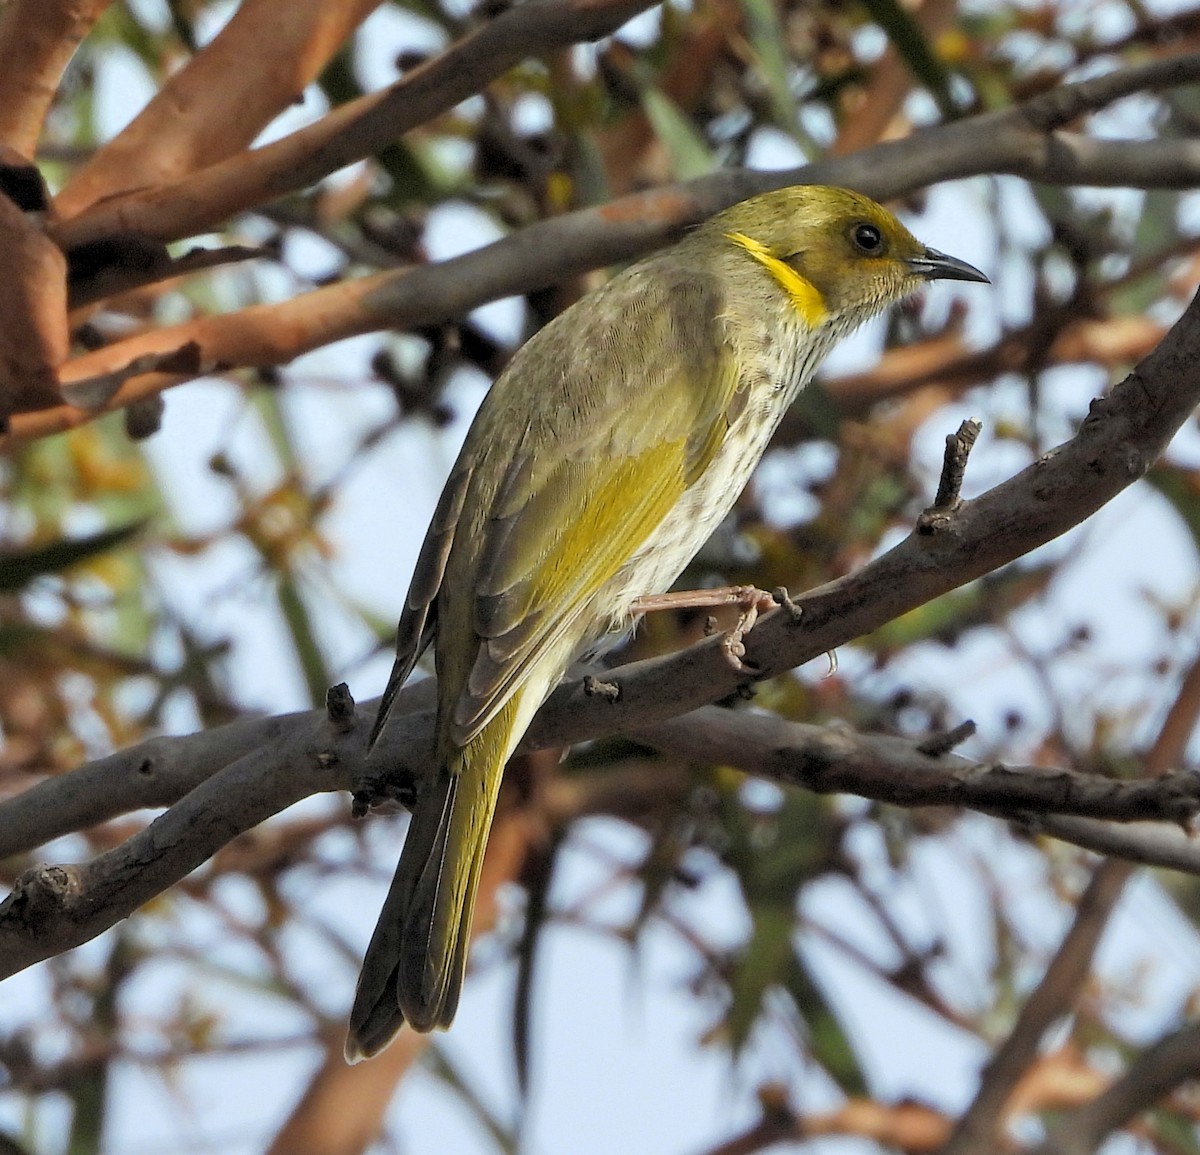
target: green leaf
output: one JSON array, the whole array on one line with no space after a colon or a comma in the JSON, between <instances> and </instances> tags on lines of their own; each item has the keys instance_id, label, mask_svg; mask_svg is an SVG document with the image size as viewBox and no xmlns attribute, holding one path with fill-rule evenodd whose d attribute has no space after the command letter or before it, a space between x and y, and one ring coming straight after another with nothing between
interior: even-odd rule
<instances>
[{"instance_id":1,"label":"green leaf","mask_svg":"<svg viewBox=\"0 0 1200 1155\"><path fill-rule=\"evenodd\" d=\"M393 142L376 154L377 161L391 179L391 187L384 202L399 210L414 202L431 203L450 195L462 184L459 175L446 169L438 163L436 151L428 148L417 151L402 142Z\"/></svg>"},{"instance_id":2,"label":"green leaf","mask_svg":"<svg viewBox=\"0 0 1200 1155\"><path fill-rule=\"evenodd\" d=\"M738 954L730 975L731 1004L725 1020L734 1053L744 1046L771 990L786 989L796 966L796 904L799 890L828 863L837 824L827 802L800 790L784 790L777 810L767 813L747 811L736 791L725 792L724 827L729 840L724 859L736 871L753 924L750 939Z\"/></svg>"},{"instance_id":3,"label":"green leaf","mask_svg":"<svg viewBox=\"0 0 1200 1155\"><path fill-rule=\"evenodd\" d=\"M1175 509L1187 528L1195 545L1200 549L1200 475L1194 470L1161 461L1154 465L1146 475L1146 481L1161 493Z\"/></svg>"},{"instance_id":4,"label":"green leaf","mask_svg":"<svg viewBox=\"0 0 1200 1155\"><path fill-rule=\"evenodd\" d=\"M786 39L777 6L770 0L743 0L747 38L754 54L755 67L769 94L772 113L777 126L798 139L797 102L790 83L792 64L787 54Z\"/></svg>"},{"instance_id":5,"label":"green leaf","mask_svg":"<svg viewBox=\"0 0 1200 1155\"><path fill-rule=\"evenodd\" d=\"M795 920L792 906L782 907L770 903L751 909L753 928L750 940L739 954L730 977L731 1004L725 1019L731 1046L735 1054L743 1048L763 1010L763 1003L769 991L781 985L781 979L790 969L794 961L793 934L795 930Z\"/></svg>"},{"instance_id":6,"label":"green leaf","mask_svg":"<svg viewBox=\"0 0 1200 1155\"><path fill-rule=\"evenodd\" d=\"M1135 259L1166 251L1179 242L1178 215L1183 194L1176 190L1160 189L1149 189L1144 192L1130 255Z\"/></svg>"},{"instance_id":7,"label":"green leaf","mask_svg":"<svg viewBox=\"0 0 1200 1155\"><path fill-rule=\"evenodd\" d=\"M182 43L190 53L195 53L199 48L190 14L183 10L185 6L177 0L172 0L168 4L172 28Z\"/></svg>"},{"instance_id":8,"label":"green leaf","mask_svg":"<svg viewBox=\"0 0 1200 1155\"><path fill-rule=\"evenodd\" d=\"M959 114L950 90L950 72L934 51L921 27L897 0L862 0L863 5L873 20L882 30L914 76L933 97L943 117L953 119Z\"/></svg>"},{"instance_id":9,"label":"green leaf","mask_svg":"<svg viewBox=\"0 0 1200 1155\"><path fill-rule=\"evenodd\" d=\"M784 985L807 1029L811 1055L826 1071L846 1094L852 1096L865 1096L868 1092L865 1076L843 1025L799 956L793 956L792 964L788 969Z\"/></svg>"},{"instance_id":10,"label":"green leaf","mask_svg":"<svg viewBox=\"0 0 1200 1155\"><path fill-rule=\"evenodd\" d=\"M319 708L324 702L327 690L333 683L313 629L309 612L300 595L297 583L292 574L284 572L278 575L277 597L300 663L312 705Z\"/></svg>"},{"instance_id":11,"label":"green leaf","mask_svg":"<svg viewBox=\"0 0 1200 1155\"><path fill-rule=\"evenodd\" d=\"M145 522L139 521L117 528L104 530L88 536L61 540L47 545L12 551L0 551L0 592L13 592L21 589L37 577L64 571L70 567L121 546L134 537L144 528Z\"/></svg>"},{"instance_id":12,"label":"green leaf","mask_svg":"<svg viewBox=\"0 0 1200 1155\"><path fill-rule=\"evenodd\" d=\"M356 77L354 66L354 38L352 38L332 57L316 81L332 107L336 108L363 95L363 90Z\"/></svg>"},{"instance_id":13,"label":"green leaf","mask_svg":"<svg viewBox=\"0 0 1200 1155\"><path fill-rule=\"evenodd\" d=\"M671 99L659 89L648 86L642 93L642 103L648 119L667 151L676 177L681 180L691 179L715 171L717 162L702 135Z\"/></svg>"},{"instance_id":14,"label":"green leaf","mask_svg":"<svg viewBox=\"0 0 1200 1155\"><path fill-rule=\"evenodd\" d=\"M1176 1155L1196 1155L1200 1150L1200 1141L1194 1119L1173 1111L1157 1109L1148 1113L1148 1119L1152 1132L1150 1142L1154 1144L1155 1149L1169 1151Z\"/></svg>"},{"instance_id":15,"label":"green leaf","mask_svg":"<svg viewBox=\"0 0 1200 1155\"><path fill-rule=\"evenodd\" d=\"M636 936L658 908L668 888L679 876L680 865L689 844L690 822L681 816L681 820L666 823L653 832L650 848L638 868L638 877L643 889L638 912L630 928L631 934Z\"/></svg>"}]
</instances>

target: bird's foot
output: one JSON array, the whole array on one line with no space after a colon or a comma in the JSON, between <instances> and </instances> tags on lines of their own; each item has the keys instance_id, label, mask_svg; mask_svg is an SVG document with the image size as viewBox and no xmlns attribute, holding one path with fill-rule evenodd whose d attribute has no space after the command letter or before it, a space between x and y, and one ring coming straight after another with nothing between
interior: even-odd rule
<instances>
[{"instance_id":1,"label":"bird's foot","mask_svg":"<svg viewBox=\"0 0 1200 1155\"><path fill-rule=\"evenodd\" d=\"M737 673L756 674L757 670L753 665L744 661L745 651L744 639L754 627L760 614L780 605L773 594L752 585L740 585L689 591L675 591L638 598L633 602L632 613L639 614L661 610L675 610L689 608L718 608L736 605L740 611L737 623L722 636L722 651ZM716 622L709 618L710 632L715 632Z\"/></svg>"}]
</instances>

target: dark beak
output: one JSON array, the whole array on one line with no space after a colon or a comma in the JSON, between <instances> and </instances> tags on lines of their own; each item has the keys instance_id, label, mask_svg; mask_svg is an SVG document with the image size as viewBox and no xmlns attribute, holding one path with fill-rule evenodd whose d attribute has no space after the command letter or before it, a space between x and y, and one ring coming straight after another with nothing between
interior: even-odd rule
<instances>
[{"instance_id":1,"label":"dark beak","mask_svg":"<svg viewBox=\"0 0 1200 1155\"><path fill-rule=\"evenodd\" d=\"M938 279L990 283L988 277L979 270L966 262L938 251L927 247L921 256L911 258L906 262L913 273L930 280Z\"/></svg>"}]
</instances>

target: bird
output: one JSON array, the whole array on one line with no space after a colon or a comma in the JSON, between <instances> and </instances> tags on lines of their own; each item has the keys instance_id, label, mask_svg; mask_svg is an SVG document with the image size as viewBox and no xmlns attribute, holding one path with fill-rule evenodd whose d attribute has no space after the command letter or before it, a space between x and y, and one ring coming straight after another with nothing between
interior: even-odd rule
<instances>
[{"instance_id":1,"label":"bird","mask_svg":"<svg viewBox=\"0 0 1200 1155\"><path fill-rule=\"evenodd\" d=\"M350 1017L345 1056L352 1062L376 1055L405 1023L422 1032L451 1024L464 980L473 907L503 771L541 704L579 657L633 626L647 597L667 591L734 505L785 412L838 340L930 280L988 281L977 268L920 243L889 209L850 189L800 184L755 195L706 219L672 246L634 263L560 313L521 346L484 398L443 489L418 557L397 630L396 657L369 741L373 747L399 691L428 647L434 648L437 683L435 764L419 784L397 870L366 953Z\"/></svg>"}]
</instances>

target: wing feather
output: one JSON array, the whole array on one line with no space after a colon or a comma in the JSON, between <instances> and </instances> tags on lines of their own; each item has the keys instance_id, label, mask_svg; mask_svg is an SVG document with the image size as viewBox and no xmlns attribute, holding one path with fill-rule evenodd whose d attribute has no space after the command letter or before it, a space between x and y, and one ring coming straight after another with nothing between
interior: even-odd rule
<instances>
[{"instance_id":1,"label":"wing feather","mask_svg":"<svg viewBox=\"0 0 1200 1155\"><path fill-rule=\"evenodd\" d=\"M720 337L721 294L714 282L702 276L671 277L659 269L646 276L618 278L585 315L563 314L560 329L574 325L582 331L553 343L534 337L507 371L557 387L558 403L524 415L516 446L502 438L503 410L490 420L478 444L485 459L466 504L492 493L486 512L455 545L450 564L456 574L469 566L476 574L469 601L461 604L449 592L438 613L442 633L466 616L470 627L469 661L452 670L439 635L439 677L445 677L453 743L462 746L480 732L523 682L547 644L573 630L585 634L594 628L593 599L648 539L721 448L740 383L733 352ZM563 350L588 350L587 359L553 358ZM500 470L485 458L505 453Z\"/></svg>"},{"instance_id":2,"label":"wing feather","mask_svg":"<svg viewBox=\"0 0 1200 1155\"><path fill-rule=\"evenodd\" d=\"M369 746L373 745L382 729L394 699L435 637L437 620L437 599L454 539L457 524L462 512L472 472L468 464L461 457L441 493L417 560L397 629L396 656L369 739Z\"/></svg>"},{"instance_id":3,"label":"wing feather","mask_svg":"<svg viewBox=\"0 0 1200 1155\"><path fill-rule=\"evenodd\" d=\"M509 536L510 554L502 573L518 574L502 592L483 595L488 607L489 631L480 635L476 658L454 712L455 740L465 744L487 724L524 678L546 641L571 628L599 589L614 576L660 522L684 490L683 441L654 447L636 458L604 463L588 477L558 478L571 518L561 526L547 520L535 506L520 520L524 532L518 541Z\"/></svg>"}]
</instances>

